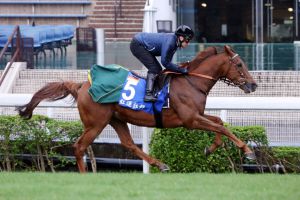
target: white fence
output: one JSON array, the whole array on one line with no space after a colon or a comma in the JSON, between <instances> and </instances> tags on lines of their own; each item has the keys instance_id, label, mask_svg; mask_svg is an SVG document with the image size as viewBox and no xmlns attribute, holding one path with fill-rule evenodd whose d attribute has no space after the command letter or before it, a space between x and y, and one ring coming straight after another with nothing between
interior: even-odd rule
<instances>
[{"instance_id":1,"label":"white fence","mask_svg":"<svg viewBox=\"0 0 300 200\"><path fill-rule=\"evenodd\" d=\"M265 127L270 145L275 146L300 146L300 97L208 97L207 106L207 113L210 114L220 116L225 121L233 125L239 126L252 125L260 125ZM64 120L79 120L79 115L75 104L72 104L70 99L66 98L66 99L53 102L42 102L33 113L46 115L52 118ZM31 98L33 94L0 94L0 115L16 115L15 107L27 103ZM146 129L138 126L130 125L131 133L135 143L142 144L145 139L148 141L152 131L152 129ZM95 142L119 143L120 142L116 134L112 128L108 125L100 136ZM148 135L143 141L143 136Z\"/></svg>"}]
</instances>

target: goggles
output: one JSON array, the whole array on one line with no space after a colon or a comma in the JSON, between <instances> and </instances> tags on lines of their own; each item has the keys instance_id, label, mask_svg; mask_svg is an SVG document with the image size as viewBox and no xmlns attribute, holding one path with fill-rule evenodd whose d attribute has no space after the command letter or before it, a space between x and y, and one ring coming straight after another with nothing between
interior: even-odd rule
<instances>
[{"instance_id":1,"label":"goggles","mask_svg":"<svg viewBox=\"0 0 300 200\"><path fill-rule=\"evenodd\" d=\"M189 43L191 40L191 38L187 37L183 40L187 43Z\"/></svg>"}]
</instances>

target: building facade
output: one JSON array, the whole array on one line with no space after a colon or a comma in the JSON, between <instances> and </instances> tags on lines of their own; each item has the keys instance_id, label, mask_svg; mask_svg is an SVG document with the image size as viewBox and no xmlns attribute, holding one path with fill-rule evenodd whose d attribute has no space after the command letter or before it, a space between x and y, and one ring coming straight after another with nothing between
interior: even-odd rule
<instances>
[{"instance_id":1,"label":"building facade","mask_svg":"<svg viewBox=\"0 0 300 200\"><path fill-rule=\"evenodd\" d=\"M242 42L269 43L289 43L300 39L299 20L299 8L300 0L178 0L177 5L177 24L189 24L195 31L196 35L195 40L198 42L229 42L238 43Z\"/></svg>"}]
</instances>

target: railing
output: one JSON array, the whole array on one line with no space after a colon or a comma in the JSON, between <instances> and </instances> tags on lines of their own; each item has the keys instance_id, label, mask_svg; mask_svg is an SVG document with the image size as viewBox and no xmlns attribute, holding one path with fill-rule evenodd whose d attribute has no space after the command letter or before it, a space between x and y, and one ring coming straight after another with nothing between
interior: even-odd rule
<instances>
[{"instance_id":1,"label":"railing","mask_svg":"<svg viewBox=\"0 0 300 200\"><path fill-rule=\"evenodd\" d=\"M0 53L0 60L1 60L5 53L8 49L10 44L11 46L11 50L13 47L12 43L13 39L16 39L16 49L9 63L5 68L0 79L0 87L2 83L6 76L6 75L8 72L13 63L13 62L17 61L21 61L22 59L21 41L21 37L20 30L19 26L16 26L13 31L4 47ZM15 36L16 34L16 38Z\"/></svg>"},{"instance_id":2,"label":"railing","mask_svg":"<svg viewBox=\"0 0 300 200\"><path fill-rule=\"evenodd\" d=\"M206 111L210 114L220 116L222 120L231 124L240 126L251 125L260 125L265 127L269 140L270 146L300 146L300 130L299 126L300 106L300 97L208 97L206 107ZM78 113L74 104L70 103L71 101L67 99L53 102L42 102L38 107L48 109L45 111L40 111L50 117L55 118L55 116L62 116L62 110L57 111L56 109L60 108L73 109L74 115ZM0 94L0 107L5 108L13 107L22 105L29 101L33 94ZM104 133L95 141L112 143L119 142L119 140L116 136L116 134L112 134L113 128L104 129ZM135 142L141 144L143 140L142 130L141 127L132 126L131 129L133 138ZM64 110L65 113L70 113L69 110ZM15 110L14 113L10 112L10 114L16 114ZM72 120L78 120L78 118Z\"/></svg>"}]
</instances>

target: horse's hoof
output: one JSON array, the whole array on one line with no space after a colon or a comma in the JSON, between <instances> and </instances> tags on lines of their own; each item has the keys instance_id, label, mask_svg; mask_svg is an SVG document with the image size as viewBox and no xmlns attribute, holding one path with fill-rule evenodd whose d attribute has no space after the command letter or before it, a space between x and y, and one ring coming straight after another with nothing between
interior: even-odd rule
<instances>
[{"instance_id":1,"label":"horse's hoof","mask_svg":"<svg viewBox=\"0 0 300 200\"><path fill-rule=\"evenodd\" d=\"M167 166L169 165L164 164L163 165L159 167L160 171L163 173L167 172L171 169Z\"/></svg>"},{"instance_id":2,"label":"horse's hoof","mask_svg":"<svg viewBox=\"0 0 300 200\"><path fill-rule=\"evenodd\" d=\"M211 153L208 147L205 147L204 152L204 154L207 158Z\"/></svg>"},{"instance_id":3,"label":"horse's hoof","mask_svg":"<svg viewBox=\"0 0 300 200\"><path fill-rule=\"evenodd\" d=\"M252 153L245 153L245 155L246 159L251 160L256 160L256 156L254 152L250 152Z\"/></svg>"}]
</instances>

